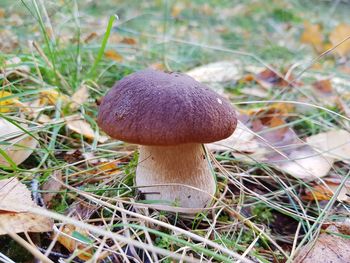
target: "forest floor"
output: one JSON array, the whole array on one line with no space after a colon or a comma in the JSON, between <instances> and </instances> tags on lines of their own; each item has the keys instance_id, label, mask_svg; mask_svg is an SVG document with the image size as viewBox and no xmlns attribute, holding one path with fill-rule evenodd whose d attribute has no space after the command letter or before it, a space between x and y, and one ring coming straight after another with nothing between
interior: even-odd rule
<instances>
[{"instance_id":1,"label":"forest floor","mask_svg":"<svg viewBox=\"0 0 350 263\"><path fill-rule=\"evenodd\" d=\"M344 263L350 256L350 181L349 177L350 145L350 3L346 1L249 0L241 1L164 0L150 1L83 1L3 0L0 4L0 262L32 262L34 256L46 262L58 262L60 258L68 262L290 262L325 262L323 258ZM204 83L231 101L238 114L239 124L235 133L227 140L206 145L217 181L217 192L211 206L198 214L167 212L155 209L139 195L134 183L135 171L138 161L137 146L110 138L99 129L96 120L100 100L116 81L133 72L146 68L183 72Z\"/></svg>"}]
</instances>

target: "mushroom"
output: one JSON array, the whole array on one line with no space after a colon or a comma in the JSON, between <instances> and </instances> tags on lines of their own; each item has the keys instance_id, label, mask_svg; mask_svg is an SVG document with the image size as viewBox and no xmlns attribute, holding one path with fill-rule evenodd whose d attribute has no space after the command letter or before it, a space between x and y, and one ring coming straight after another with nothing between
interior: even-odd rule
<instances>
[{"instance_id":1,"label":"mushroom","mask_svg":"<svg viewBox=\"0 0 350 263\"><path fill-rule=\"evenodd\" d=\"M112 137L123 141L140 145L138 164L136 170L136 184L147 200L157 200L168 206L178 206L186 208L203 208L209 204L216 190L216 182L203 144L221 140L231 135L235 129L237 122L235 112L228 101L204 85L184 74L172 72L165 72L148 69L131 74L119 81L106 95L100 105L98 117L98 124L106 133Z\"/></svg>"}]
</instances>

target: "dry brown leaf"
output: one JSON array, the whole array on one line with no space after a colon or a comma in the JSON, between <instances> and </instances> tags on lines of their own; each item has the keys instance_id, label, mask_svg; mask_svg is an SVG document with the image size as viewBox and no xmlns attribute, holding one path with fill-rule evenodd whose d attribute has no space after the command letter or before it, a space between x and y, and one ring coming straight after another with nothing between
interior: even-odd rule
<instances>
[{"instance_id":1,"label":"dry brown leaf","mask_svg":"<svg viewBox=\"0 0 350 263\"><path fill-rule=\"evenodd\" d=\"M77 255L81 260L85 260L86 261L90 259L91 259L92 255L93 252L91 248L87 249L87 245L72 238L71 236L76 232L83 236L87 236L88 234L87 230L82 229L70 224L68 224L63 226L62 232L63 234L58 235L57 241L65 247L69 252L77 254Z\"/></svg>"},{"instance_id":2,"label":"dry brown leaf","mask_svg":"<svg viewBox=\"0 0 350 263\"><path fill-rule=\"evenodd\" d=\"M350 36L350 25L346 24L339 24L330 34L329 39L333 46L337 45L338 44L345 39ZM349 40L347 41L346 41L335 49L335 52L337 52L337 54L341 56L345 56L349 54L350 52L350 40Z\"/></svg>"},{"instance_id":3,"label":"dry brown leaf","mask_svg":"<svg viewBox=\"0 0 350 263\"><path fill-rule=\"evenodd\" d=\"M104 52L105 57L106 57L112 60L119 62L123 60L123 57L118 53L114 50L108 50Z\"/></svg>"},{"instance_id":4,"label":"dry brown leaf","mask_svg":"<svg viewBox=\"0 0 350 263\"><path fill-rule=\"evenodd\" d=\"M32 137L16 126L8 121L4 119L0 118L0 143L1 141L0 147L7 155L16 165L20 164L24 161L30 156L37 145L37 140ZM0 164L3 165L9 165L9 164L5 157L0 154ZM22 128L26 129L26 126L22 124Z\"/></svg>"},{"instance_id":5,"label":"dry brown leaf","mask_svg":"<svg viewBox=\"0 0 350 263\"><path fill-rule=\"evenodd\" d=\"M310 22L306 21L304 23L304 30L301 36L301 37L300 41L303 43L312 45L316 50L316 51L320 52L323 48L323 36L321 26L318 24L311 24Z\"/></svg>"},{"instance_id":6,"label":"dry brown leaf","mask_svg":"<svg viewBox=\"0 0 350 263\"><path fill-rule=\"evenodd\" d=\"M333 158L336 160L341 161L350 162L350 133L344 130L338 129L340 130L331 130L327 132L311 136L306 138L306 142L316 150L320 152L323 156Z\"/></svg>"},{"instance_id":7,"label":"dry brown leaf","mask_svg":"<svg viewBox=\"0 0 350 263\"><path fill-rule=\"evenodd\" d=\"M336 234L345 235L349 235L350 233L349 229L350 229L349 223L345 223L330 226L326 229L326 233L321 233L317 239L315 243L305 246L301 249L299 253L296 257L293 262L298 263L348 263L350 258L350 239L338 235Z\"/></svg>"},{"instance_id":8,"label":"dry brown leaf","mask_svg":"<svg viewBox=\"0 0 350 263\"><path fill-rule=\"evenodd\" d=\"M17 178L6 179L0 180L0 235L3 235L9 232L9 231L17 233L24 232L46 232L52 230L53 222L48 218L38 215L27 212L28 208L38 206L31 200L31 194L24 184L20 183Z\"/></svg>"},{"instance_id":9,"label":"dry brown leaf","mask_svg":"<svg viewBox=\"0 0 350 263\"><path fill-rule=\"evenodd\" d=\"M121 41L121 43L127 44L130 45L135 45L137 43L135 39L133 38L128 37L124 37Z\"/></svg>"},{"instance_id":10,"label":"dry brown leaf","mask_svg":"<svg viewBox=\"0 0 350 263\"><path fill-rule=\"evenodd\" d=\"M264 88L269 90L271 88L274 86L279 86L283 87L288 86L288 82L284 79L277 75L276 73L269 69L266 69L264 70L255 76L254 80Z\"/></svg>"},{"instance_id":11,"label":"dry brown leaf","mask_svg":"<svg viewBox=\"0 0 350 263\"><path fill-rule=\"evenodd\" d=\"M87 230L80 228L70 224L65 224L62 230L62 233L58 235L58 242L64 246L72 253L76 253L79 258L86 261L91 258L93 252L90 246L91 246L92 240L88 239L89 233ZM80 200L75 202L70 206L69 211L70 216L79 220L85 220L89 219L94 212L99 208L96 206ZM84 242L80 242L81 239ZM87 241L87 245L85 241Z\"/></svg>"},{"instance_id":12,"label":"dry brown leaf","mask_svg":"<svg viewBox=\"0 0 350 263\"><path fill-rule=\"evenodd\" d=\"M313 88L317 91L327 96L332 95L333 91L333 87L331 81L328 79L324 79L326 80L320 80L313 83Z\"/></svg>"},{"instance_id":13,"label":"dry brown leaf","mask_svg":"<svg viewBox=\"0 0 350 263\"><path fill-rule=\"evenodd\" d=\"M47 207L50 207L51 205L51 200L57 195L57 191L61 190L61 189L63 185L59 182L62 181L62 173L59 171L55 172L54 173L43 185L42 188L45 192L42 194L43 200Z\"/></svg>"},{"instance_id":14,"label":"dry brown leaf","mask_svg":"<svg viewBox=\"0 0 350 263\"><path fill-rule=\"evenodd\" d=\"M326 176L331 169L334 159L324 156L300 140L295 132L289 127L283 118L285 114L283 110L277 110L280 105L276 105L277 109L273 107L270 109L266 109L254 112L252 116L240 114L239 118L246 123L244 136L240 136L238 128L238 134L234 135L223 141L222 145L216 145L210 146L212 150L223 150L234 149L233 155L248 162L264 162L269 164L280 170L285 172L296 178L304 180L310 180ZM246 150L244 155L235 149L235 145L245 147ZM239 150L244 151L244 147ZM247 147L253 144L253 147Z\"/></svg>"},{"instance_id":15,"label":"dry brown leaf","mask_svg":"<svg viewBox=\"0 0 350 263\"><path fill-rule=\"evenodd\" d=\"M311 190L307 189L305 193L302 197L303 200L312 201L316 199L320 201L323 200L330 200L339 187L342 180L338 179L330 178L326 178L322 180L324 181L324 182L327 186L323 185L325 184L320 184L313 186ZM349 183L344 185L340 191L338 197L337 195L337 200L341 202L343 202L350 203L350 181Z\"/></svg>"},{"instance_id":16,"label":"dry brown leaf","mask_svg":"<svg viewBox=\"0 0 350 263\"><path fill-rule=\"evenodd\" d=\"M302 142L292 128L290 128L284 120L284 113L272 108L269 110L261 112L256 115L257 119L252 122L252 128L254 132L259 133L260 137L258 141L261 147L265 147L267 152L264 157L264 161L274 166L278 169L287 173L296 178L304 180L310 180L326 176L331 168L334 161L332 158L327 158L323 156L309 146ZM256 158L253 154L254 159Z\"/></svg>"},{"instance_id":17,"label":"dry brown leaf","mask_svg":"<svg viewBox=\"0 0 350 263\"><path fill-rule=\"evenodd\" d=\"M66 118L66 124L69 129L77 133L82 135L87 138L92 140L96 138L97 138L98 141L102 143L107 141L109 137L103 136L101 136L93 130L90 124L84 120L78 115L73 115Z\"/></svg>"},{"instance_id":18,"label":"dry brown leaf","mask_svg":"<svg viewBox=\"0 0 350 263\"><path fill-rule=\"evenodd\" d=\"M22 212L24 213L2 212L0 210L0 235L5 235L9 232L15 233L28 232L47 232L52 231L52 222L45 217L30 213Z\"/></svg>"},{"instance_id":19,"label":"dry brown leaf","mask_svg":"<svg viewBox=\"0 0 350 263\"><path fill-rule=\"evenodd\" d=\"M72 95L72 102L70 105L71 109L76 109L81 105L87 101L89 97L89 91L86 85L81 85L79 89Z\"/></svg>"},{"instance_id":20,"label":"dry brown leaf","mask_svg":"<svg viewBox=\"0 0 350 263\"><path fill-rule=\"evenodd\" d=\"M96 32L92 32L90 33L86 36L85 36L83 41L85 42L83 43L88 43L94 39L98 36Z\"/></svg>"}]
</instances>

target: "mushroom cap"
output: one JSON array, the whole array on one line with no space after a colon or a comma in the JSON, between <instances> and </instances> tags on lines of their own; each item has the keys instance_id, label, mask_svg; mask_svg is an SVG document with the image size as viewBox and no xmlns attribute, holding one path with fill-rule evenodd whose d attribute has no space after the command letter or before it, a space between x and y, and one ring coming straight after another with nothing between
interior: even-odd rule
<instances>
[{"instance_id":1,"label":"mushroom cap","mask_svg":"<svg viewBox=\"0 0 350 263\"><path fill-rule=\"evenodd\" d=\"M166 146L189 143L208 143L224 139L230 136L236 128L237 121L235 112L228 101L207 87L187 75L179 73L170 73L148 69L128 75L115 84L102 100L99 108L98 123L102 130L112 137L127 142L144 145L162 145Z\"/></svg>"}]
</instances>

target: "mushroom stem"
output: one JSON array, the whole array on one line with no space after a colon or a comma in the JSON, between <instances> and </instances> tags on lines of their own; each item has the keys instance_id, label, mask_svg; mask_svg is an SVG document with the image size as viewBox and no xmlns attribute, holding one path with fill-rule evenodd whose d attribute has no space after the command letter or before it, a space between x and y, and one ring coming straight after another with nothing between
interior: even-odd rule
<instances>
[{"instance_id":1,"label":"mushroom stem","mask_svg":"<svg viewBox=\"0 0 350 263\"><path fill-rule=\"evenodd\" d=\"M146 200L159 200L159 204L163 204L166 200L166 205L190 208L202 208L208 205L216 191L216 184L203 148L202 144L183 144L174 146L140 146L139 162L136 171L136 185L141 187L139 189L144 195ZM142 188L142 186L152 186Z\"/></svg>"}]
</instances>

